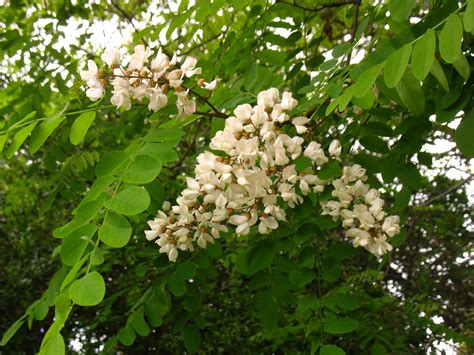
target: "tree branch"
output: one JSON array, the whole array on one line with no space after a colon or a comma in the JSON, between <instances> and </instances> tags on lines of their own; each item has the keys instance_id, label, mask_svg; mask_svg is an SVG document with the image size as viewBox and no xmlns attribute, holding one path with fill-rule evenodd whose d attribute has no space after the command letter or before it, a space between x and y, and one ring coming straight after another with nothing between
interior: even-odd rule
<instances>
[{"instance_id":1,"label":"tree branch","mask_svg":"<svg viewBox=\"0 0 474 355\"><path fill-rule=\"evenodd\" d=\"M351 38L350 43L352 44L354 42L356 33L359 26L359 12L360 8L361 0L355 0L354 5L355 3L355 11L352 29ZM352 54L352 48L351 48L348 54L347 63L349 66L351 58Z\"/></svg>"},{"instance_id":2,"label":"tree branch","mask_svg":"<svg viewBox=\"0 0 474 355\"><path fill-rule=\"evenodd\" d=\"M292 3L280 0L277 0L276 3L286 4L287 5L291 6L311 12L317 12L328 8L332 8L346 5L350 4L354 4L358 1L360 2L360 0L344 1L342 2L333 3L325 4L319 7L315 8L310 8L297 4L295 0L293 3Z\"/></svg>"},{"instance_id":3,"label":"tree branch","mask_svg":"<svg viewBox=\"0 0 474 355\"><path fill-rule=\"evenodd\" d=\"M460 181L456 184L447 190L438 195L435 196L420 204L419 206L424 206L428 205L434 201L438 199L447 195L453 191L457 189L463 185L469 182L474 176L474 174L472 174L465 179Z\"/></svg>"},{"instance_id":4,"label":"tree branch","mask_svg":"<svg viewBox=\"0 0 474 355\"><path fill-rule=\"evenodd\" d=\"M188 88L188 90L202 101L208 105L215 113L220 115L222 115L217 117L229 117L228 115L224 114L217 109L209 100L192 89L190 88ZM225 116L222 116L223 115Z\"/></svg>"}]
</instances>

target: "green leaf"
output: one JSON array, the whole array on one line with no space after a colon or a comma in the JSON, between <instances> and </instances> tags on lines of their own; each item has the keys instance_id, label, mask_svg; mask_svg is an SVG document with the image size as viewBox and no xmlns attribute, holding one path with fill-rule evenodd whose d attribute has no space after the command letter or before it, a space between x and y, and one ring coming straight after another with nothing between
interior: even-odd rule
<instances>
[{"instance_id":1,"label":"green leaf","mask_svg":"<svg viewBox=\"0 0 474 355\"><path fill-rule=\"evenodd\" d=\"M130 216L135 215L147 209L150 203L150 197L147 191L143 188L136 186L129 186L129 187L121 191L114 197L106 202L105 206L120 214Z\"/></svg>"},{"instance_id":2,"label":"green leaf","mask_svg":"<svg viewBox=\"0 0 474 355\"><path fill-rule=\"evenodd\" d=\"M341 263L339 262L337 258L332 257L328 257L323 260L321 270L321 277L325 280L329 282L331 282L336 281L339 277L341 273L342 269Z\"/></svg>"},{"instance_id":3,"label":"green leaf","mask_svg":"<svg viewBox=\"0 0 474 355\"><path fill-rule=\"evenodd\" d=\"M139 153L146 154L156 158L162 162L162 163L166 163L170 162L177 161L179 157L172 145L168 143L147 143L140 149Z\"/></svg>"},{"instance_id":4,"label":"green leaf","mask_svg":"<svg viewBox=\"0 0 474 355\"><path fill-rule=\"evenodd\" d=\"M348 294L342 293L338 293L330 295L326 301L326 304L335 305L339 307L344 310L354 310L360 308L362 305L359 299L354 296Z\"/></svg>"},{"instance_id":5,"label":"green leaf","mask_svg":"<svg viewBox=\"0 0 474 355\"><path fill-rule=\"evenodd\" d=\"M131 346L134 342L136 338L135 332L134 331L131 327L127 326L122 328L121 328L118 333L118 339L123 345L127 346Z\"/></svg>"},{"instance_id":6,"label":"green leaf","mask_svg":"<svg viewBox=\"0 0 474 355\"><path fill-rule=\"evenodd\" d=\"M91 224L87 224L76 229L68 236L63 240L60 253L61 258L62 262L66 265L73 266L80 260L86 248L88 243L87 238L89 239L93 236L97 229L96 225Z\"/></svg>"},{"instance_id":7,"label":"green leaf","mask_svg":"<svg viewBox=\"0 0 474 355\"><path fill-rule=\"evenodd\" d=\"M33 122L19 130L14 136L12 140L7 148L5 152L6 156L8 159L12 158L14 154L24 142L28 136L35 127L37 124L37 122Z\"/></svg>"},{"instance_id":8,"label":"green leaf","mask_svg":"<svg viewBox=\"0 0 474 355\"><path fill-rule=\"evenodd\" d=\"M34 130L31 136L29 143L29 149L31 153L36 153L43 144L46 140L61 123L65 120L65 116L59 115L61 114L56 114L45 119L38 128Z\"/></svg>"},{"instance_id":9,"label":"green leaf","mask_svg":"<svg viewBox=\"0 0 474 355\"><path fill-rule=\"evenodd\" d=\"M4 135L0 135L0 153L2 152L6 142L8 138L8 135L6 134L2 134Z\"/></svg>"},{"instance_id":10,"label":"green leaf","mask_svg":"<svg viewBox=\"0 0 474 355\"><path fill-rule=\"evenodd\" d=\"M273 293L269 290L263 293L258 297L256 301L256 307L259 318L262 324L265 329L271 329L276 327L278 322L279 316L279 311L280 309L278 303L276 303L273 297Z\"/></svg>"},{"instance_id":11,"label":"green leaf","mask_svg":"<svg viewBox=\"0 0 474 355\"><path fill-rule=\"evenodd\" d=\"M341 112L345 110L348 104L351 100L353 97L355 92L354 90L354 86L351 86L345 90L343 94L339 97L339 112Z\"/></svg>"},{"instance_id":12,"label":"green leaf","mask_svg":"<svg viewBox=\"0 0 474 355\"><path fill-rule=\"evenodd\" d=\"M377 77L383 67L384 63L379 64L374 66L364 71L359 77L356 81L354 85L354 90L355 94L353 95L357 98L361 98L364 97L374 84Z\"/></svg>"},{"instance_id":13,"label":"green leaf","mask_svg":"<svg viewBox=\"0 0 474 355\"><path fill-rule=\"evenodd\" d=\"M402 80L398 84L396 88L399 95L403 102L412 112L416 114L420 114L424 111L425 107L425 101L422 89L420 83L414 76L410 68L407 69L404 74Z\"/></svg>"},{"instance_id":14,"label":"green leaf","mask_svg":"<svg viewBox=\"0 0 474 355\"><path fill-rule=\"evenodd\" d=\"M188 262L184 262L177 265L177 269L176 271L181 278L185 280L188 280L194 277L196 273L196 268L194 263L190 261L186 261Z\"/></svg>"},{"instance_id":15,"label":"green leaf","mask_svg":"<svg viewBox=\"0 0 474 355\"><path fill-rule=\"evenodd\" d=\"M422 177L417 167L412 163L407 163L402 166L398 169L397 175L402 183L406 186L410 187L414 190L420 189L422 185Z\"/></svg>"},{"instance_id":16,"label":"green leaf","mask_svg":"<svg viewBox=\"0 0 474 355\"><path fill-rule=\"evenodd\" d=\"M474 0L468 0L467 2L467 6L465 11L463 19L464 25L466 32L470 32L472 33L474 29Z\"/></svg>"},{"instance_id":17,"label":"green leaf","mask_svg":"<svg viewBox=\"0 0 474 355\"><path fill-rule=\"evenodd\" d=\"M137 333L142 336L148 336L150 332L150 328L148 324L146 323L143 312L137 312L132 315L131 318L130 324Z\"/></svg>"},{"instance_id":18,"label":"green leaf","mask_svg":"<svg viewBox=\"0 0 474 355\"><path fill-rule=\"evenodd\" d=\"M467 81L469 79L471 70L469 63L464 55L461 53L453 64L453 65L458 73Z\"/></svg>"},{"instance_id":19,"label":"green leaf","mask_svg":"<svg viewBox=\"0 0 474 355\"><path fill-rule=\"evenodd\" d=\"M310 269L306 268L301 268L303 269L297 269L290 272L289 277L290 281L296 286L300 288L303 288L313 280L317 277L316 276L315 272Z\"/></svg>"},{"instance_id":20,"label":"green leaf","mask_svg":"<svg viewBox=\"0 0 474 355\"><path fill-rule=\"evenodd\" d=\"M128 154L122 151L114 151L110 153L103 156L97 164L95 168L95 172L97 177L99 177L111 175L123 169L127 163L129 159Z\"/></svg>"},{"instance_id":21,"label":"green leaf","mask_svg":"<svg viewBox=\"0 0 474 355\"><path fill-rule=\"evenodd\" d=\"M430 29L415 43L413 48L411 61L413 74L419 80L424 80L430 71L432 67L435 56L436 42L436 37L434 29Z\"/></svg>"},{"instance_id":22,"label":"green leaf","mask_svg":"<svg viewBox=\"0 0 474 355\"><path fill-rule=\"evenodd\" d=\"M42 348L39 353L41 355L64 355L65 353L65 343L63 338L61 334L59 332L50 337L50 338Z\"/></svg>"},{"instance_id":23,"label":"green leaf","mask_svg":"<svg viewBox=\"0 0 474 355\"><path fill-rule=\"evenodd\" d=\"M70 134L69 138L71 143L75 145L79 144L82 141L96 116L96 112L94 110L89 112L85 112L78 116L75 120L71 127Z\"/></svg>"},{"instance_id":24,"label":"green leaf","mask_svg":"<svg viewBox=\"0 0 474 355\"><path fill-rule=\"evenodd\" d=\"M412 48L410 43L392 53L387 59L385 63L384 70L384 79L386 86L390 88L394 88L398 84L402 77L407 67L410 57Z\"/></svg>"},{"instance_id":25,"label":"green leaf","mask_svg":"<svg viewBox=\"0 0 474 355\"><path fill-rule=\"evenodd\" d=\"M129 242L132 232L132 228L127 219L122 216L111 211L109 211L106 216L101 227L98 232L100 239L108 246L114 248L120 248L124 246Z\"/></svg>"},{"instance_id":26,"label":"green leaf","mask_svg":"<svg viewBox=\"0 0 474 355\"><path fill-rule=\"evenodd\" d=\"M333 99L327 107L325 112L325 116L327 116L337 107L339 103L340 97L335 98L337 99Z\"/></svg>"},{"instance_id":27,"label":"green leaf","mask_svg":"<svg viewBox=\"0 0 474 355\"><path fill-rule=\"evenodd\" d=\"M180 140L184 133L181 128L165 128L160 127L151 129L145 137L145 141L150 142L168 142L174 146L178 144Z\"/></svg>"},{"instance_id":28,"label":"green leaf","mask_svg":"<svg viewBox=\"0 0 474 355\"><path fill-rule=\"evenodd\" d=\"M455 140L458 148L462 154L468 157L474 157L474 111L472 111L464 117L459 125L456 130L455 135Z\"/></svg>"},{"instance_id":29,"label":"green leaf","mask_svg":"<svg viewBox=\"0 0 474 355\"><path fill-rule=\"evenodd\" d=\"M186 284L184 280L177 272L172 272L167 278L167 282L168 288L172 294L179 297L180 296L184 295L186 292L187 288Z\"/></svg>"},{"instance_id":30,"label":"green leaf","mask_svg":"<svg viewBox=\"0 0 474 355\"><path fill-rule=\"evenodd\" d=\"M71 304L71 300L67 295L63 294L59 294L55 299L55 311L56 317L60 316L62 319L66 319L66 315L70 308Z\"/></svg>"},{"instance_id":31,"label":"green leaf","mask_svg":"<svg viewBox=\"0 0 474 355\"><path fill-rule=\"evenodd\" d=\"M323 329L326 332L330 334L345 334L353 331L359 327L359 321L349 318L326 318Z\"/></svg>"},{"instance_id":32,"label":"green leaf","mask_svg":"<svg viewBox=\"0 0 474 355\"><path fill-rule=\"evenodd\" d=\"M69 295L73 302L81 306L93 306L99 304L103 300L105 293L105 283L103 278L101 274L95 271L92 271L84 276L84 277L75 281L70 287L69 291Z\"/></svg>"},{"instance_id":33,"label":"green leaf","mask_svg":"<svg viewBox=\"0 0 474 355\"><path fill-rule=\"evenodd\" d=\"M342 172L342 170L339 162L335 160L333 160L322 168L317 174L320 179L324 180L328 180L333 179L340 176Z\"/></svg>"},{"instance_id":34,"label":"green leaf","mask_svg":"<svg viewBox=\"0 0 474 355\"><path fill-rule=\"evenodd\" d=\"M183 330L183 338L186 349L188 352L193 353L197 352L200 346L201 342L201 334L199 328L194 324L188 324Z\"/></svg>"},{"instance_id":35,"label":"green leaf","mask_svg":"<svg viewBox=\"0 0 474 355\"><path fill-rule=\"evenodd\" d=\"M442 87L446 92L449 92L449 85L444 71L438 60L435 58L433 62L433 64L430 70L430 73L435 77Z\"/></svg>"},{"instance_id":36,"label":"green leaf","mask_svg":"<svg viewBox=\"0 0 474 355\"><path fill-rule=\"evenodd\" d=\"M345 355L346 353L344 350L339 347L335 345L322 345L320 349L320 355Z\"/></svg>"},{"instance_id":37,"label":"green leaf","mask_svg":"<svg viewBox=\"0 0 474 355\"><path fill-rule=\"evenodd\" d=\"M411 13L416 4L416 0L390 0L389 6L389 10L392 18L397 22L404 21Z\"/></svg>"},{"instance_id":38,"label":"green leaf","mask_svg":"<svg viewBox=\"0 0 474 355\"><path fill-rule=\"evenodd\" d=\"M461 19L458 15L453 13L448 18L439 36L439 49L442 59L449 63L453 63L458 57L461 52L462 39L463 33L463 25Z\"/></svg>"},{"instance_id":39,"label":"green leaf","mask_svg":"<svg viewBox=\"0 0 474 355\"><path fill-rule=\"evenodd\" d=\"M154 180L159 174L162 166L159 160L149 155L137 155L126 170L122 173L121 178L123 181L134 184L143 184L148 183Z\"/></svg>"},{"instance_id":40,"label":"green leaf","mask_svg":"<svg viewBox=\"0 0 474 355\"><path fill-rule=\"evenodd\" d=\"M384 154L388 153L389 151L387 144L385 141L378 137L373 135L369 135L371 136L367 136L360 138L360 142L363 147L373 152Z\"/></svg>"},{"instance_id":41,"label":"green leaf","mask_svg":"<svg viewBox=\"0 0 474 355\"><path fill-rule=\"evenodd\" d=\"M251 273L255 273L268 267L272 265L275 252L275 247L274 243L270 242L264 242L258 244L250 250L247 256L250 268Z\"/></svg>"},{"instance_id":42,"label":"green leaf","mask_svg":"<svg viewBox=\"0 0 474 355\"><path fill-rule=\"evenodd\" d=\"M41 299L35 307L34 312L34 319L38 320L42 320L45 319L49 311L49 307L47 303L44 299Z\"/></svg>"},{"instance_id":43,"label":"green leaf","mask_svg":"<svg viewBox=\"0 0 474 355\"><path fill-rule=\"evenodd\" d=\"M21 327L25 321L25 316L24 316L17 320L7 329L2 338L1 345L0 343L1 346L5 346Z\"/></svg>"}]
</instances>

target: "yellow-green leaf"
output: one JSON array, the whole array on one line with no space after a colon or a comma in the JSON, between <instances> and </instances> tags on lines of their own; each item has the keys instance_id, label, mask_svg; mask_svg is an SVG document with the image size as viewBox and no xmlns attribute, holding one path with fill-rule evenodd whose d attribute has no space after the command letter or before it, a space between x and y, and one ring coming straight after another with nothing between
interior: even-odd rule
<instances>
[{"instance_id":1,"label":"yellow-green leaf","mask_svg":"<svg viewBox=\"0 0 474 355\"><path fill-rule=\"evenodd\" d=\"M405 71L409 61L412 49L411 44L407 44L394 52L388 57L384 67L384 80L388 88L394 88L398 83L401 79Z\"/></svg>"},{"instance_id":2,"label":"yellow-green leaf","mask_svg":"<svg viewBox=\"0 0 474 355\"><path fill-rule=\"evenodd\" d=\"M449 63L453 63L458 57L461 51L462 40L463 32L463 26L462 22L460 18L457 14L451 14L448 18L439 36L439 49L442 59Z\"/></svg>"},{"instance_id":3,"label":"yellow-green leaf","mask_svg":"<svg viewBox=\"0 0 474 355\"><path fill-rule=\"evenodd\" d=\"M95 110L90 112L85 112L80 115L75 120L71 127L70 134L69 138L71 143L75 145L79 144L83 139L95 118L96 114Z\"/></svg>"},{"instance_id":4,"label":"yellow-green leaf","mask_svg":"<svg viewBox=\"0 0 474 355\"><path fill-rule=\"evenodd\" d=\"M428 29L424 35L416 42L413 48L411 61L413 73L415 77L419 80L424 80L430 71L433 64L436 46L436 40L435 31L432 29Z\"/></svg>"}]
</instances>

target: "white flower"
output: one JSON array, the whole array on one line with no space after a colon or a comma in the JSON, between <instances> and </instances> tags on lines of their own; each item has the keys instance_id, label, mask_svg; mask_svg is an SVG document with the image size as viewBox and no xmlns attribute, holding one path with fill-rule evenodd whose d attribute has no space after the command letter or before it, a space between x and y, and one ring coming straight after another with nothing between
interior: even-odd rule
<instances>
[{"instance_id":1,"label":"white flower","mask_svg":"<svg viewBox=\"0 0 474 355\"><path fill-rule=\"evenodd\" d=\"M258 93L257 97L257 101L258 105L264 107L265 109L270 108L272 108L279 100L279 94L278 89L274 88L272 88Z\"/></svg>"},{"instance_id":2,"label":"white flower","mask_svg":"<svg viewBox=\"0 0 474 355\"><path fill-rule=\"evenodd\" d=\"M196 74L201 74L202 71L201 68L195 68L195 67L197 63L197 59L193 57L187 57L181 67L182 75L184 75L189 78L190 77Z\"/></svg>"},{"instance_id":3,"label":"white flower","mask_svg":"<svg viewBox=\"0 0 474 355\"><path fill-rule=\"evenodd\" d=\"M324 155L324 151L321 149L321 145L319 143L312 141L307 147L304 152L304 155L313 161L319 166L321 166L327 163L328 162L328 158Z\"/></svg>"},{"instance_id":4,"label":"white flower","mask_svg":"<svg viewBox=\"0 0 474 355\"><path fill-rule=\"evenodd\" d=\"M331 157L335 158L339 158L340 154L341 154L342 148L338 140L333 140L330 145L328 151Z\"/></svg>"},{"instance_id":5,"label":"white flower","mask_svg":"<svg viewBox=\"0 0 474 355\"><path fill-rule=\"evenodd\" d=\"M109 66L115 66L120 65L121 55L119 50L115 48L107 48L103 54L102 53L101 59Z\"/></svg>"},{"instance_id":6,"label":"white flower","mask_svg":"<svg viewBox=\"0 0 474 355\"><path fill-rule=\"evenodd\" d=\"M292 93L284 91L282 95L281 106L283 110L288 111L292 110L293 109L297 106L298 102L297 100L292 97Z\"/></svg>"},{"instance_id":7,"label":"white flower","mask_svg":"<svg viewBox=\"0 0 474 355\"><path fill-rule=\"evenodd\" d=\"M148 58L152 53L151 49L142 45L137 45L134 49L134 54L130 57L129 70L134 71L132 70L136 70L140 71L144 68L144 64L148 61Z\"/></svg>"},{"instance_id":8,"label":"white flower","mask_svg":"<svg viewBox=\"0 0 474 355\"><path fill-rule=\"evenodd\" d=\"M215 89L217 85L217 81L215 78L214 80L208 83L208 82L203 81L199 83L201 87L207 90L211 91Z\"/></svg>"},{"instance_id":9,"label":"white flower","mask_svg":"<svg viewBox=\"0 0 474 355\"><path fill-rule=\"evenodd\" d=\"M306 132L307 131L307 127L305 126L309 121L309 119L305 117L301 116L302 117L297 117L292 120L292 123L295 127L298 134L302 134Z\"/></svg>"},{"instance_id":10,"label":"white flower","mask_svg":"<svg viewBox=\"0 0 474 355\"><path fill-rule=\"evenodd\" d=\"M168 97L164 94L163 94L161 90L157 88L151 88L147 90L147 95L149 99L149 102L148 109L156 112L162 108L167 106L168 101Z\"/></svg>"},{"instance_id":11,"label":"white flower","mask_svg":"<svg viewBox=\"0 0 474 355\"><path fill-rule=\"evenodd\" d=\"M260 218L260 222L261 221L259 225L258 230L260 234L267 234L274 230L278 228L278 223L276 219L274 217L270 216L263 216Z\"/></svg>"},{"instance_id":12,"label":"white flower","mask_svg":"<svg viewBox=\"0 0 474 355\"><path fill-rule=\"evenodd\" d=\"M88 88L86 92L86 96L89 97L90 100L95 101L96 101L102 97L104 93L104 89L102 86L98 85L93 87Z\"/></svg>"},{"instance_id":13,"label":"white flower","mask_svg":"<svg viewBox=\"0 0 474 355\"><path fill-rule=\"evenodd\" d=\"M385 219L382 226L382 230L390 237L392 237L400 233L400 228L399 223L400 219L399 216L389 216L385 218Z\"/></svg>"},{"instance_id":14,"label":"white flower","mask_svg":"<svg viewBox=\"0 0 474 355\"><path fill-rule=\"evenodd\" d=\"M84 81L89 82L90 79L97 80L98 78L98 68L96 63L92 60L88 60L87 65L87 70L83 70L80 72L80 76Z\"/></svg>"},{"instance_id":15,"label":"white flower","mask_svg":"<svg viewBox=\"0 0 474 355\"><path fill-rule=\"evenodd\" d=\"M169 211L171 209L171 205L170 201L167 201L167 200L163 202L162 206L162 210L165 211Z\"/></svg>"},{"instance_id":16,"label":"white flower","mask_svg":"<svg viewBox=\"0 0 474 355\"><path fill-rule=\"evenodd\" d=\"M163 73L170 66L170 62L168 56L162 52L161 48L160 48L157 54L156 58L151 61L151 70L159 73Z\"/></svg>"},{"instance_id":17,"label":"white flower","mask_svg":"<svg viewBox=\"0 0 474 355\"><path fill-rule=\"evenodd\" d=\"M185 91L183 92L176 92L177 98L176 104L178 108L179 113L180 117L182 115L189 115L195 112L196 110L196 103L187 96L188 92L189 91Z\"/></svg>"},{"instance_id":18,"label":"white flower","mask_svg":"<svg viewBox=\"0 0 474 355\"><path fill-rule=\"evenodd\" d=\"M249 220L247 216L237 215L232 215L229 219L229 223L230 223L237 226L236 231L237 234L241 235L245 235L249 233L250 229L250 225Z\"/></svg>"}]
</instances>

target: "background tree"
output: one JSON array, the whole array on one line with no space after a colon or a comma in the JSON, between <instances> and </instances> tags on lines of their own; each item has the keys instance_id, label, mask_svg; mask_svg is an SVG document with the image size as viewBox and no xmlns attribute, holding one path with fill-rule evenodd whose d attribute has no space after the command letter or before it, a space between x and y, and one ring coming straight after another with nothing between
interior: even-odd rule
<instances>
[{"instance_id":1,"label":"background tree","mask_svg":"<svg viewBox=\"0 0 474 355\"><path fill-rule=\"evenodd\" d=\"M84 353L103 352L267 352L339 354L346 353L424 353L435 350L437 342L450 343L458 353L472 353L472 285L469 268L472 263L472 170L474 118L472 111L472 44L474 1L430 1L245 1L147 2L104 1L98 4L80 0L51 2L11 1L0 9L0 65L1 230L2 324L4 352L64 353L64 347ZM379 259L350 244L328 216L322 216L319 202L309 199L288 214L289 224L269 236L227 237L192 254L181 253L176 265L144 238L146 223L166 200L174 200L194 171L196 156L208 147L210 139L225 123L221 115L229 115L239 103L255 103L257 92L272 87L292 91L300 103L294 112L310 118L308 137L327 146L335 137L343 143L343 163L358 163L367 170L370 185L383 189L388 209L400 215L405 228L393 239L394 251ZM110 105L110 93L96 104L87 99L79 72L90 58L99 63L103 49L94 26L105 23L105 38L113 26L130 36L127 46L141 44L162 48L165 53L196 57L207 82L217 77L220 82L212 94L197 87L199 114L177 120L173 104L153 114L140 104L125 112ZM143 186L151 201L125 217L132 229L119 249L85 230L72 234L87 223L101 227L107 212L104 202L124 190L120 157L131 153L158 132L161 140L152 155L159 159L159 177ZM71 284L94 272L104 276L106 290L102 300L100 280L92 289L92 307L71 306ZM451 148L436 154L430 147L443 143ZM71 134L73 124L82 129L82 140ZM124 199L126 209L137 202L137 196ZM458 170L458 180L452 178L453 164Z\"/></svg>"}]
</instances>

